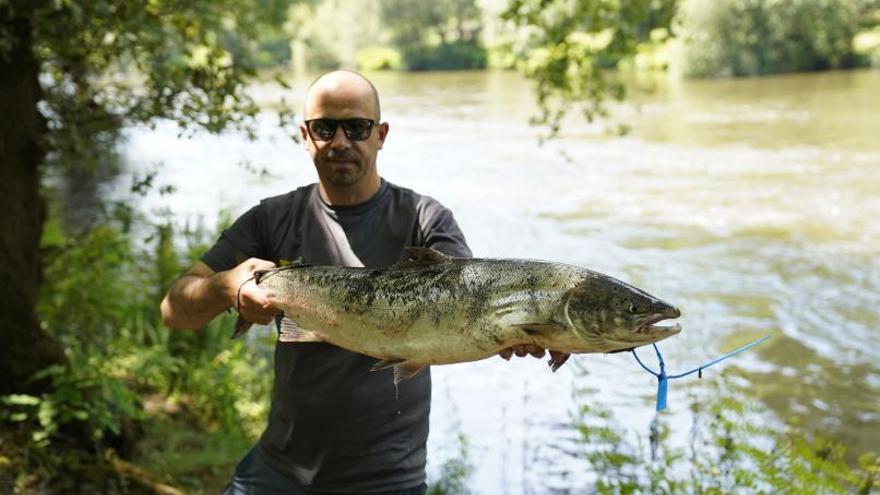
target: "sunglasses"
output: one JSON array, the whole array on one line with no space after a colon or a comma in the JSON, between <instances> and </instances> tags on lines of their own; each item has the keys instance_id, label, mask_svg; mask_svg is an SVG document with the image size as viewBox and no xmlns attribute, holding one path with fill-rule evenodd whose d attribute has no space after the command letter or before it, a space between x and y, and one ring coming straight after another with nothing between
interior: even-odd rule
<instances>
[{"instance_id":1,"label":"sunglasses","mask_svg":"<svg viewBox=\"0 0 880 495\"><path fill-rule=\"evenodd\" d=\"M313 140L326 141L331 141L334 137L339 126L341 125L346 138L352 141L363 141L369 138L371 134L372 128L378 124L376 121L364 118L340 119L319 118L304 121L309 134Z\"/></svg>"}]
</instances>

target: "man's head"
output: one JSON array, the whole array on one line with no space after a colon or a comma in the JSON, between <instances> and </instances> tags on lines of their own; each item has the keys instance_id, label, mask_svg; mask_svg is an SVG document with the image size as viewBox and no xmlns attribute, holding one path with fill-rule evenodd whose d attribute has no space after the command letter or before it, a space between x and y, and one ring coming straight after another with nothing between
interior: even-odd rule
<instances>
[{"instance_id":1,"label":"man's head","mask_svg":"<svg viewBox=\"0 0 880 495\"><path fill-rule=\"evenodd\" d=\"M304 123L300 125L301 134L316 167L322 186L327 190L344 192L348 195L362 196L361 192L371 195L379 185L379 179L376 164L378 151L382 146L388 131L388 123L380 123L380 112L378 95L374 86L364 77L354 72L339 70L324 74L312 83L307 92L304 113Z\"/></svg>"}]
</instances>

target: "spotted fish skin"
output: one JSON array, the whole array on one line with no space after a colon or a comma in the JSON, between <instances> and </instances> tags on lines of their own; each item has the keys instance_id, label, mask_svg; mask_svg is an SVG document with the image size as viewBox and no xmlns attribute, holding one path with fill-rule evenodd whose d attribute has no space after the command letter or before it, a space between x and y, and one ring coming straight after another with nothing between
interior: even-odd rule
<instances>
[{"instance_id":1,"label":"spotted fish skin","mask_svg":"<svg viewBox=\"0 0 880 495\"><path fill-rule=\"evenodd\" d=\"M427 248L408 248L408 259L386 268L365 268L295 265L257 272L257 285L272 295L271 302L285 314L280 340L296 342L322 341L382 360L374 369L394 367L396 380L411 376L426 365L482 360L516 344L532 344L567 355L573 353L615 352L655 342L680 332L678 325L662 327L654 323L681 315L675 307L625 282L581 267L537 260L454 258ZM554 370L562 363L550 363Z\"/></svg>"}]
</instances>

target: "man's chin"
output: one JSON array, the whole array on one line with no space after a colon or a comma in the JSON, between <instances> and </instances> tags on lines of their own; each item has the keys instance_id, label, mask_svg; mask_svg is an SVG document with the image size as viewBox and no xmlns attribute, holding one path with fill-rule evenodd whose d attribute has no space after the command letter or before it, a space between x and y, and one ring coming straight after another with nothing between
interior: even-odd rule
<instances>
[{"instance_id":1,"label":"man's chin","mask_svg":"<svg viewBox=\"0 0 880 495\"><path fill-rule=\"evenodd\" d=\"M362 175L355 172L335 172L330 175L329 180L331 184L338 186L350 186L356 184L360 179Z\"/></svg>"}]
</instances>

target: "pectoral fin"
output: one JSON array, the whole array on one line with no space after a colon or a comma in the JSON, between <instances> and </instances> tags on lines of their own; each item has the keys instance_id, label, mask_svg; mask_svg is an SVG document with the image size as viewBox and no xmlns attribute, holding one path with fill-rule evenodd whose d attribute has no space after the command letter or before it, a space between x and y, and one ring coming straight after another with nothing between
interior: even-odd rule
<instances>
[{"instance_id":1,"label":"pectoral fin","mask_svg":"<svg viewBox=\"0 0 880 495\"><path fill-rule=\"evenodd\" d=\"M279 342L323 342L324 340L318 333L300 327L286 316L284 316L281 321L279 339L278 337Z\"/></svg>"},{"instance_id":2,"label":"pectoral fin","mask_svg":"<svg viewBox=\"0 0 880 495\"><path fill-rule=\"evenodd\" d=\"M370 371L377 371L393 367L394 384L397 385L402 381L413 377L425 368L425 365L419 364L404 360L399 360L391 359L389 360L382 360L378 362L371 367Z\"/></svg>"},{"instance_id":3,"label":"pectoral fin","mask_svg":"<svg viewBox=\"0 0 880 495\"><path fill-rule=\"evenodd\" d=\"M370 369L371 372L378 371L392 367L400 363L404 363L406 361L402 359L392 359L388 360L383 360L379 361L373 365Z\"/></svg>"},{"instance_id":4,"label":"pectoral fin","mask_svg":"<svg viewBox=\"0 0 880 495\"><path fill-rule=\"evenodd\" d=\"M422 365L408 362L404 362L394 366L394 381L395 385L399 384L401 381L412 378L426 367Z\"/></svg>"},{"instance_id":5,"label":"pectoral fin","mask_svg":"<svg viewBox=\"0 0 880 495\"><path fill-rule=\"evenodd\" d=\"M250 328L252 324L243 319L241 316L238 316L233 332L230 338L233 339L237 338L245 334Z\"/></svg>"}]
</instances>

